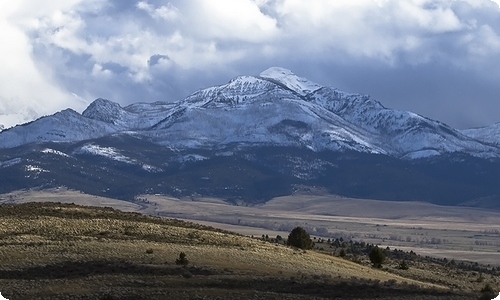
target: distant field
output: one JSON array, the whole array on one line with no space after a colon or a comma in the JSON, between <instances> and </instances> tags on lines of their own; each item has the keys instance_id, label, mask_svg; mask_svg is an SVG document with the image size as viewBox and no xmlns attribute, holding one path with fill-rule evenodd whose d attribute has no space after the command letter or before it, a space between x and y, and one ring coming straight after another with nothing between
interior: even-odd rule
<instances>
[{"instance_id":1,"label":"distant field","mask_svg":"<svg viewBox=\"0 0 500 300\"><path fill-rule=\"evenodd\" d=\"M17 192L0 196L0 203L19 203L35 201L54 201L87 205L108 206L127 211L196 221L200 223L237 232L246 235L286 236L292 228L299 225L305 227L312 235L316 237L353 239L406 250L412 250L420 254L444 258L475 261L485 264L500 265L500 211L495 211L463 207L448 207L419 202L401 202L355 199L329 195L296 195L276 198L262 205L251 206L231 205L219 199L205 198L187 198L183 199L154 195L141 195L135 203L88 195L63 189L54 190Z\"/></svg>"}]
</instances>

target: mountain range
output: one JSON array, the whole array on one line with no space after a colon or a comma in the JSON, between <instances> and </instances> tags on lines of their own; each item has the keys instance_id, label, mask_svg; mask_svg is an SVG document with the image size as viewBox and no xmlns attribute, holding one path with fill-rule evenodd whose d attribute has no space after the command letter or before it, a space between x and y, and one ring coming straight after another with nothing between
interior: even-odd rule
<instances>
[{"instance_id":1,"label":"mountain range","mask_svg":"<svg viewBox=\"0 0 500 300\"><path fill-rule=\"evenodd\" d=\"M318 85L283 68L273 67L255 76L239 76L222 85L201 90L176 103L136 103L124 107L106 99L96 99L81 113L68 109L0 132L0 192L20 188L45 187L63 185L96 194L106 194L124 198L147 192L183 195L202 195L219 196L234 201L257 202L312 186L324 188L333 193L371 198L397 200L418 200L451 205L460 204L499 207L500 123L487 127L464 130L456 130L441 122L410 112L387 108L368 95L347 93L332 87Z\"/></svg>"}]
</instances>

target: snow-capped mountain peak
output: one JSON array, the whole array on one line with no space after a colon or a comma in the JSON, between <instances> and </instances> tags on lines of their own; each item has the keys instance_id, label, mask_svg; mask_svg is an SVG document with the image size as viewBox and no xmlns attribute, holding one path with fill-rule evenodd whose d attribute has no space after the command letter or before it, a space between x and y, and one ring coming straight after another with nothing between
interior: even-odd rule
<instances>
[{"instance_id":1,"label":"snow-capped mountain peak","mask_svg":"<svg viewBox=\"0 0 500 300\"><path fill-rule=\"evenodd\" d=\"M98 98L92 102L82 114L82 116L92 119L98 120L109 123L116 124L116 120L121 118L119 117L125 113L122 108L119 104L106 99Z\"/></svg>"},{"instance_id":2,"label":"snow-capped mountain peak","mask_svg":"<svg viewBox=\"0 0 500 300\"><path fill-rule=\"evenodd\" d=\"M73 111L64 111L12 129L3 130L0 134L0 148L8 148L35 142L58 141L72 142L93 139L113 134L130 135L150 141L160 145L180 149L205 148L212 149L234 144L256 147L260 145L287 146L306 148L316 151L341 151L350 150L362 152L383 154L401 158L412 158L454 152L461 152L481 157L500 157L500 146L461 133L439 122L409 112L390 109L368 95L346 93L328 86L323 87L298 76L284 68L273 67L266 70L258 76L239 76L222 85L211 87L195 92L185 99L176 103L137 103L124 107L114 102L103 99L96 99L81 115Z\"/></svg>"},{"instance_id":3,"label":"snow-capped mountain peak","mask_svg":"<svg viewBox=\"0 0 500 300\"><path fill-rule=\"evenodd\" d=\"M321 88L322 86L303 78L296 75L291 71L287 69L279 67L272 67L260 73L260 77L268 79L275 82L283 85L289 89L297 93L302 96L304 96Z\"/></svg>"}]
</instances>

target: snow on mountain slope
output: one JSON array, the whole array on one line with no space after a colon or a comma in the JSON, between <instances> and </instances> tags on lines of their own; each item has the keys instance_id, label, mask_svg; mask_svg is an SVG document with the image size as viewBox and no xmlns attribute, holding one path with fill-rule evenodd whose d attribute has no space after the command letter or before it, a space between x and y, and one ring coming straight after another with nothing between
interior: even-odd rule
<instances>
[{"instance_id":1,"label":"snow on mountain slope","mask_svg":"<svg viewBox=\"0 0 500 300\"><path fill-rule=\"evenodd\" d=\"M51 154L64 157L70 157L70 156L63 152L53 149L49 148L45 148L47 149L44 149L40 152L47 154Z\"/></svg>"},{"instance_id":2,"label":"snow on mountain slope","mask_svg":"<svg viewBox=\"0 0 500 300\"><path fill-rule=\"evenodd\" d=\"M472 138L479 140L485 143L492 144L500 146L500 122L492 125L484 127L474 128L462 130L460 132L465 135Z\"/></svg>"},{"instance_id":3,"label":"snow on mountain slope","mask_svg":"<svg viewBox=\"0 0 500 300\"><path fill-rule=\"evenodd\" d=\"M14 127L6 130L0 133L0 148L11 148L26 144L52 141L63 142L72 142L101 137L118 131L117 127L111 124L92 119L84 118L78 113L70 109L66 109L53 115L40 118L32 122Z\"/></svg>"},{"instance_id":4,"label":"snow on mountain slope","mask_svg":"<svg viewBox=\"0 0 500 300\"><path fill-rule=\"evenodd\" d=\"M282 96L293 97L292 93L283 89L274 83L269 81L251 76L240 76L233 79L226 84L202 90L194 93L185 99L186 104L191 108L200 107L210 107L214 108L219 107L224 107L234 105L241 105L250 104L255 100L261 99L263 95L270 98L279 93Z\"/></svg>"},{"instance_id":5,"label":"snow on mountain slope","mask_svg":"<svg viewBox=\"0 0 500 300\"><path fill-rule=\"evenodd\" d=\"M203 147L215 147L234 143L295 146L306 147L317 151L329 149L334 150L348 149L365 152L378 153L388 153L379 145L378 140L367 136L369 132L356 127L329 111L318 105L303 100L296 92L284 87L276 79L247 76L240 76L223 85L202 90L193 94L180 103L167 118L153 128L156 130L140 132L165 145L172 145L178 148ZM289 70L286 74L290 78L294 76Z\"/></svg>"},{"instance_id":6,"label":"snow on mountain slope","mask_svg":"<svg viewBox=\"0 0 500 300\"><path fill-rule=\"evenodd\" d=\"M321 86L306 79L301 77L299 77L292 72L290 70L278 67L272 67L260 73L260 77L264 78L269 79L275 82L283 85L302 96L304 96L312 92L321 88Z\"/></svg>"},{"instance_id":7,"label":"snow on mountain slope","mask_svg":"<svg viewBox=\"0 0 500 300\"><path fill-rule=\"evenodd\" d=\"M450 152L467 152L486 157L496 156L500 153L498 147L492 147L472 138L468 137L440 122L426 118L411 112L389 109L367 95L345 93L336 89L325 87L307 96L309 100L322 106L333 112L352 124L362 128L372 134L380 137L386 145L390 145L392 149L386 149L389 153L410 158L434 155Z\"/></svg>"},{"instance_id":8,"label":"snow on mountain slope","mask_svg":"<svg viewBox=\"0 0 500 300\"><path fill-rule=\"evenodd\" d=\"M136 161L122 154L121 154L119 150L112 147L103 147L98 145L92 144L86 144L74 151L73 154L85 154L98 156L102 156L110 159L129 164L133 164L137 162Z\"/></svg>"},{"instance_id":9,"label":"snow on mountain slope","mask_svg":"<svg viewBox=\"0 0 500 300\"><path fill-rule=\"evenodd\" d=\"M317 151L329 149L335 150L346 149L368 152L383 153L382 149L365 141L360 137L358 132L342 126L342 120L330 112L314 104L305 105L295 99L284 99L270 102L268 97L262 95L261 99L257 100L251 105L244 104L227 106L223 110L218 105L206 107L191 107L183 112L182 117L163 130L145 131L140 133L147 135L158 143L179 148L211 148L234 143L257 145L273 145L306 147Z\"/></svg>"},{"instance_id":10,"label":"snow on mountain slope","mask_svg":"<svg viewBox=\"0 0 500 300\"><path fill-rule=\"evenodd\" d=\"M284 90L274 83L265 80L250 76L241 76L235 78L228 83L223 85L212 87L195 92L182 101L181 101L167 113L164 119L153 127L156 130L167 129L177 122L183 122L187 120L186 114L194 110L215 109L221 113L225 110L237 107L241 109L255 105L255 101L260 101L260 105L270 104L274 100L285 97L293 97L293 92ZM206 130L211 130L209 125ZM267 100L262 103L263 98ZM223 121L223 116L219 119ZM202 115L201 120L204 120Z\"/></svg>"},{"instance_id":11,"label":"snow on mountain slope","mask_svg":"<svg viewBox=\"0 0 500 300\"><path fill-rule=\"evenodd\" d=\"M135 103L123 108L117 103L100 98L91 103L87 109L82 114L82 116L112 124L123 130L136 130L148 128L156 124L165 118L166 112L176 105L162 102L148 103Z\"/></svg>"},{"instance_id":12,"label":"snow on mountain slope","mask_svg":"<svg viewBox=\"0 0 500 300\"><path fill-rule=\"evenodd\" d=\"M76 141L92 139L115 133L131 134L139 138L143 137L165 146L184 149L195 148L222 148L226 145L237 144L250 146L261 145L292 146L309 148L315 151L330 150L340 151L348 149L363 152L385 154L402 158L417 158L452 152L463 152L482 157L500 157L499 147L463 134L438 121L432 120L410 112L388 109L379 102L367 95L347 93L331 87L323 87L297 76L288 70L274 67L263 72L258 76L239 76L222 85L201 90L176 103L138 103L123 107L109 100L97 99L80 115L73 111L67 110L0 133L0 148L9 148L32 142L55 141Z\"/></svg>"},{"instance_id":13,"label":"snow on mountain slope","mask_svg":"<svg viewBox=\"0 0 500 300\"><path fill-rule=\"evenodd\" d=\"M0 168L6 168L14 165L17 164L21 163L21 158L15 158L4 161L0 161Z\"/></svg>"}]
</instances>

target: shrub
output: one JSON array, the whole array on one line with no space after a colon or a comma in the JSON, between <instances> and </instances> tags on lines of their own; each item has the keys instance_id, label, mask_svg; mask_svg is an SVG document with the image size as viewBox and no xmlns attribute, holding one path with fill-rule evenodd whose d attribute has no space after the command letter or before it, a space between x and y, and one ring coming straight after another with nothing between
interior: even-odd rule
<instances>
[{"instance_id":1,"label":"shrub","mask_svg":"<svg viewBox=\"0 0 500 300\"><path fill-rule=\"evenodd\" d=\"M306 231L306 230L301 227L295 227L290 233L288 237L287 244L287 245L295 247L302 249L312 249L313 245L312 241L309 234Z\"/></svg>"},{"instance_id":2,"label":"shrub","mask_svg":"<svg viewBox=\"0 0 500 300\"><path fill-rule=\"evenodd\" d=\"M146 248L146 254L152 254L154 252L152 248L148 248L147 250Z\"/></svg>"},{"instance_id":3,"label":"shrub","mask_svg":"<svg viewBox=\"0 0 500 300\"><path fill-rule=\"evenodd\" d=\"M382 264L385 260L385 256L384 251L377 246L376 246L370 251L369 256L369 258L375 268L381 268Z\"/></svg>"},{"instance_id":4,"label":"shrub","mask_svg":"<svg viewBox=\"0 0 500 300\"><path fill-rule=\"evenodd\" d=\"M178 265L187 266L189 263L188 259L186 258L186 254L184 252L180 252L179 256L180 257L176 259L175 263Z\"/></svg>"},{"instance_id":5,"label":"shrub","mask_svg":"<svg viewBox=\"0 0 500 300\"><path fill-rule=\"evenodd\" d=\"M346 257L346 252L344 248L341 248L340 253L339 251L339 256L343 258Z\"/></svg>"},{"instance_id":6,"label":"shrub","mask_svg":"<svg viewBox=\"0 0 500 300\"><path fill-rule=\"evenodd\" d=\"M409 269L409 265L406 260L404 260L400 262L398 266L399 269L403 270L407 270Z\"/></svg>"},{"instance_id":7,"label":"shrub","mask_svg":"<svg viewBox=\"0 0 500 300\"><path fill-rule=\"evenodd\" d=\"M186 278L190 278L194 275L187 269L184 269L184 270L181 275L182 275L182 277Z\"/></svg>"},{"instance_id":8,"label":"shrub","mask_svg":"<svg viewBox=\"0 0 500 300\"><path fill-rule=\"evenodd\" d=\"M497 295L489 283L487 283L481 290L481 295L479 298L479 300L489 300L494 299Z\"/></svg>"}]
</instances>

